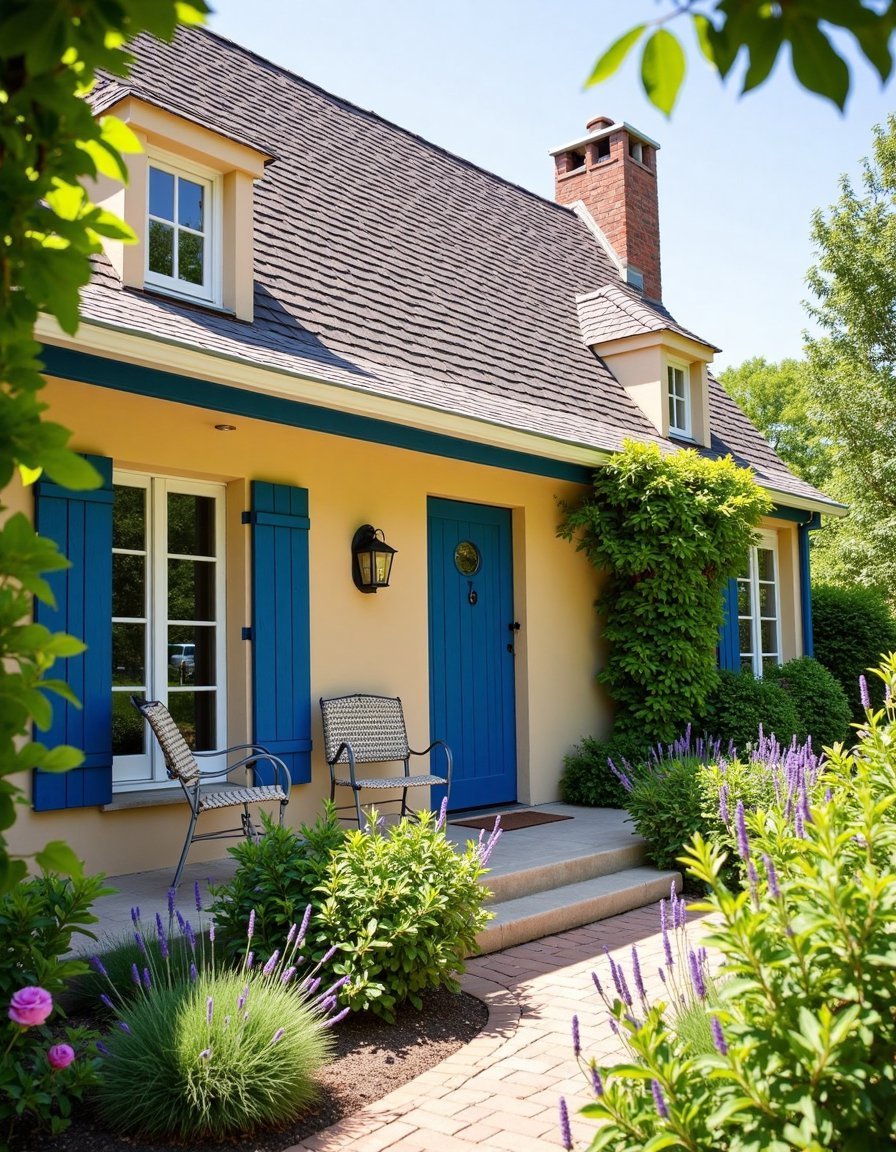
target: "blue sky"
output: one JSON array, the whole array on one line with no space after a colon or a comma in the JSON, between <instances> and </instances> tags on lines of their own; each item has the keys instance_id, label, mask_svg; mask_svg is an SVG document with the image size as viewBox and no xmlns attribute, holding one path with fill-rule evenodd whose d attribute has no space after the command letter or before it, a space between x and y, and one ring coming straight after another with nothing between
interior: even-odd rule
<instances>
[{"instance_id":1,"label":"blue sky","mask_svg":"<svg viewBox=\"0 0 896 1152\"><path fill-rule=\"evenodd\" d=\"M740 100L733 82L724 88L705 65L684 26L681 33L690 46L688 79L670 121L646 102L632 65L600 88L583 91L583 82L600 52L628 28L671 7L649 0L213 0L210 28L311 81L537 193L553 196L553 166L547 150L577 137L595 114L626 120L662 144L658 160L664 301L681 322L724 350L716 359L717 369L758 354L773 360L801 355L801 333L807 326L804 277L811 262L810 213L835 201L841 173L858 178L861 158L871 152L872 128L894 110L894 86L882 90L876 76L862 60L853 64L853 88L845 114L794 85L788 59L781 60L772 83Z\"/></svg>"}]
</instances>

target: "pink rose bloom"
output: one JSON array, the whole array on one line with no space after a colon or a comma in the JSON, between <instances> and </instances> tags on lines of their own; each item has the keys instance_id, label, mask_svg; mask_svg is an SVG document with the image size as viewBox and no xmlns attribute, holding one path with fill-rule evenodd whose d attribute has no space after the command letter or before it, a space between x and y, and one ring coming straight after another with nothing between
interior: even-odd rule
<instances>
[{"instance_id":1,"label":"pink rose bloom","mask_svg":"<svg viewBox=\"0 0 896 1152\"><path fill-rule=\"evenodd\" d=\"M75 1060L75 1053L72 1047L67 1044L56 1044L48 1050L47 1057L48 1061L52 1068L59 1070L66 1068Z\"/></svg>"},{"instance_id":2,"label":"pink rose bloom","mask_svg":"<svg viewBox=\"0 0 896 1152\"><path fill-rule=\"evenodd\" d=\"M53 1004L51 995L43 987L29 986L20 989L14 993L11 999L8 1015L13 1022L26 1027L34 1026L43 1024L52 1012Z\"/></svg>"}]
</instances>

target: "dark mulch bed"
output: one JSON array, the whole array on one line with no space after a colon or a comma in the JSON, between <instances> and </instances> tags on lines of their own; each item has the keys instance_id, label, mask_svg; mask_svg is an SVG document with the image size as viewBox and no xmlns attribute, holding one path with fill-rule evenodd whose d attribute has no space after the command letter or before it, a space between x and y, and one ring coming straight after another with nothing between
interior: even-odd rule
<instances>
[{"instance_id":1,"label":"dark mulch bed","mask_svg":"<svg viewBox=\"0 0 896 1152\"><path fill-rule=\"evenodd\" d=\"M439 990L425 995L423 1012L405 1008L392 1026L368 1014L352 1015L335 1027L336 1057L320 1074L320 1095L315 1106L286 1127L249 1138L223 1142L191 1142L191 1152L279 1152L360 1109L437 1064L475 1037L488 1021L486 1005L471 996ZM187 1145L149 1142L117 1136L105 1130L85 1107L65 1133L57 1137L33 1138L24 1134L12 1147L15 1152L169 1152Z\"/></svg>"}]
</instances>

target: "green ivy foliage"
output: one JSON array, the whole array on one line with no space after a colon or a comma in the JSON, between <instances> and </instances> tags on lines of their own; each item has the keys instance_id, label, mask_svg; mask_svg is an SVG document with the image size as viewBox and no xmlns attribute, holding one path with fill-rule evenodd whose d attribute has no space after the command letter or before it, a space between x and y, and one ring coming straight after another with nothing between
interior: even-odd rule
<instances>
[{"instance_id":1,"label":"green ivy foliage","mask_svg":"<svg viewBox=\"0 0 896 1152\"><path fill-rule=\"evenodd\" d=\"M572 541L606 577L596 606L604 618L604 635L610 646L608 665L597 676L618 706L616 724L643 733L649 742L673 740L703 708L716 680L716 651L722 616L722 591L727 581L741 569L745 555L754 538L754 528L771 505L748 471L737 466L731 458L709 459L690 449L664 455L657 445L626 442L622 451L595 472L592 493L578 507L566 506L558 534Z\"/></svg>"},{"instance_id":2,"label":"green ivy foliage","mask_svg":"<svg viewBox=\"0 0 896 1152\"><path fill-rule=\"evenodd\" d=\"M90 257L101 250L101 238L134 239L131 230L120 220L90 202L82 182L100 175L126 180L123 153L140 149L131 131L111 116L95 120L85 99L99 67L124 75L130 59L122 44L144 30L169 39L179 22L199 22L208 10L205 0L4 0L0 10L0 488L5 488L18 471L26 484L44 473L69 488L90 488L99 482L94 470L66 446L70 435L61 425L42 419L40 346L34 338L38 315L50 316L69 335L78 328L79 291L90 277ZM65 771L81 763L81 753L70 747L47 748L29 740L32 723L42 730L50 726L49 692L74 700L65 683L45 677L57 659L76 655L84 648L77 639L28 623L34 597L50 604L53 599L44 575L68 565L53 544L38 537L25 516L14 515L0 528L0 892L10 890L27 872L24 860L9 858L4 833L15 821L15 804L24 801L23 791L11 778L36 766L45 771ZM42 867L80 874L79 862L63 842L54 842L35 855Z\"/></svg>"}]
</instances>

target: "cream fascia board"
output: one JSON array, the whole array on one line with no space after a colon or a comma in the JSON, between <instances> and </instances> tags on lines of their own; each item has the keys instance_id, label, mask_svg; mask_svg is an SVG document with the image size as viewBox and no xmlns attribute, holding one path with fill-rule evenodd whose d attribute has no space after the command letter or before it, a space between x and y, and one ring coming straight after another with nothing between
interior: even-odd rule
<instances>
[{"instance_id":1,"label":"cream fascia board","mask_svg":"<svg viewBox=\"0 0 896 1152\"><path fill-rule=\"evenodd\" d=\"M150 145L208 164L212 161L215 168L221 171L242 171L255 180L263 177L266 163L273 159L270 155L215 132L186 118L167 111L129 94L110 106L103 114L112 114L125 122L135 131L145 134Z\"/></svg>"},{"instance_id":2,"label":"cream fascia board","mask_svg":"<svg viewBox=\"0 0 896 1152\"><path fill-rule=\"evenodd\" d=\"M179 344L82 320L78 336L67 336L50 317L40 315L34 337L49 344L162 371L187 378L195 377L246 391L260 393L466 439L479 443L591 468L612 458L611 451L541 434L512 429L484 418L451 413L432 406L373 395L321 377L316 379L279 369L260 367L235 358L207 353ZM344 398L343 404L334 404L334 389Z\"/></svg>"},{"instance_id":3,"label":"cream fascia board","mask_svg":"<svg viewBox=\"0 0 896 1152\"><path fill-rule=\"evenodd\" d=\"M707 364L712 362L715 350L711 346L685 337L669 329L665 328L648 332L638 333L615 339L602 341L593 345L602 357L623 354L627 352L655 348L662 349L685 358L690 362L699 360Z\"/></svg>"}]
</instances>

